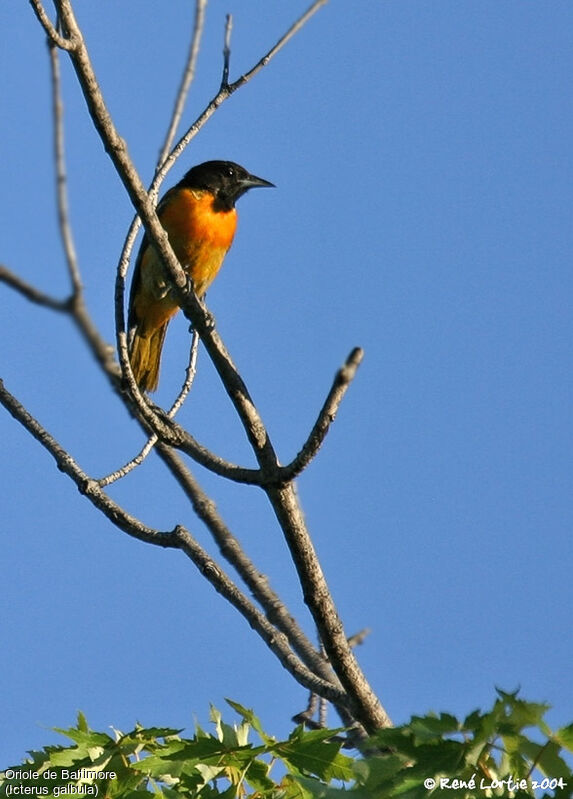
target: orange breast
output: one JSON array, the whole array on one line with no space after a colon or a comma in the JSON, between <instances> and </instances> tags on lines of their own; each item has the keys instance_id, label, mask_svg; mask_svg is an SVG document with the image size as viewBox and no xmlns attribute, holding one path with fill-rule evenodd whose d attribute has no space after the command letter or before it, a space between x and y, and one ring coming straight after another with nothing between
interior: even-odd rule
<instances>
[{"instance_id":1,"label":"orange breast","mask_svg":"<svg viewBox=\"0 0 573 799\"><path fill-rule=\"evenodd\" d=\"M219 271L225 255L232 243L236 227L237 217L236 210L224 211L216 211L213 207L213 197L210 193L177 187L171 196L171 191L167 193L159 209L159 217L169 236L170 242L183 268L194 282L196 294L203 295Z\"/></svg>"}]
</instances>

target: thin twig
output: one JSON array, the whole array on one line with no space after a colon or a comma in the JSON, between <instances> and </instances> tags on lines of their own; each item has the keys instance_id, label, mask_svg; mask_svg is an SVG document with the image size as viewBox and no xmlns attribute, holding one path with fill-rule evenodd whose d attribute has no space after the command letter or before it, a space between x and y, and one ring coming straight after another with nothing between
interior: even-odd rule
<instances>
[{"instance_id":1,"label":"thin twig","mask_svg":"<svg viewBox=\"0 0 573 799\"><path fill-rule=\"evenodd\" d=\"M167 414L170 418L174 417L183 404L191 389L196 373L196 367L199 341L199 337L196 331L192 329L192 333L189 359L184 383L178 395Z\"/></svg>"},{"instance_id":2,"label":"thin twig","mask_svg":"<svg viewBox=\"0 0 573 799\"><path fill-rule=\"evenodd\" d=\"M364 640L371 634L371 628L363 628L348 638L349 647L354 648L363 644Z\"/></svg>"},{"instance_id":3,"label":"thin twig","mask_svg":"<svg viewBox=\"0 0 573 799\"><path fill-rule=\"evenodd\" d=\"M307 10L295 22L268 52L257 64L235 81L228 86L230 92L232 93L254 77L258 72L266 66L269 62L306 24L317 11L329 1L327 0L315 0Z\"/></svg>"},{"instance_id":4,"label":"thin twig","mask_svg":"<svg viewBox=\"0 0 573 799\"><path fill-rule=\"evenodd\" d=\"M172 116L158 160L158 167L163 163L172 146L175 135L182 116L183 111L190 87L194 78L201 39L204 27L207 0L196 0L193 33L186 64L177 94Z\"/></svg>"},{"instance_id":5,"label":"thin twig","mask_svg":"<svg viewBox=\"0 0 573 799\"><path fill-rule=\"evenodd\" d=\"M52 40L48 40L48 47L50 60L52 84L52 105L54 137L54 156L56 168L56 191L59 227L67 265L73 289L73 295L78 298L82 292L82 287L73 237L70 223L65 158L63 111L63 103L61 93L61 81L58 48Z\"/></svg>"},{"instance_id":6,"label":"thin twig","mask_svg":"<svg viewBox=\"0 0 573 799\"><path fill-rule=\"evenodd\" d=\"M119 528L130 535L148 543L171 548L178 546L173 533L161 533L148 527L126 512L101 490L96 481L91 479L81 468L72 457L53 437L21 404L5 387L4 382L0 379L0 402L10 413L52 456L56 462L58 469L71 478L82 493Z\"/></svg>"},{"instance_id":7,"label":"thin twig","mask_svg":"<svg viewBox=\"0 0 573 799\"><path fill-rule=\"evenodd\" d=\"M221 105L226 100L236 91L248 82L262 69L269 63L288 42L328 0L315 0L307 10L295 22L268 52L249 70L232 83L225 85L222 80L220 89L204 110L177 143L157 174L155 180L162 180L189 143Z\"/></svg>"},{"instance_id":8,"label":"thin twig","mask_svg":"<svg viewBox=\"0 0 573 799\"><path fill-rule=\"evenodd\" d=\"M190 351L189 362L184 383L178 395L167 414L168 418L173 418L182 405L190 390L196 373L196 366L199 338L195 331L193 332ZM143 462L150 453L158 441L158 436L154 433L148 439L141 451L121 468L98 480L98 483L102 488L124 477Z\"/></svg>"},{"instance_id":9,"label":"thin twig","mask_svg":"<svg viewBox=\"0 0 573 799\"><path fill-rule=\"evenodd\" d=\"M98 485L102 488L106 487L128 475L134 469L142 463L152 450L159 439L154 433L147 440L144 446L137 455L118 469L110 473L104 477L97 480Z\"/></svg>"},{"instance_id":10,"label":"thin twig","mask_svg":"<svg viewBox=\"0 0 573 799\"><path fill-rule=\"evenodd\" d=\"M294 479L307 467L319 450L328 432L346 392L355 375L364 355L362 348L354 348L341 368L336 374L332 386L308 438L299 452L292 462L281 469L281 477L286 482Z\"/></svg>"},{"instance_id":11,"label":"thin twig","mask_svg":"<svg viewBox=\"0 0 573 799\"><path fill-rule=\"evenodd\" d=\"M226 21L224 37L223 58L223 69L220 89L224 90L228 89L229 83L229 75L231 50L230 46L233 20L232 16L230 13L226 15Z\"/></svg>"},{"instance_id":12,"label":"thin twig","mask_svg":"<svg viewBox=\"0 0 573 799\"><path fill-rule=\"evenodd\" d=\"M131 367L129 356L125 316L125 297L126 279L132 251L141 223L140 217L136 215L130 225L121 253L116 272L114 299L116 339L119 360L123 373L131 389L136 383Z\"/></svg>"},{"instance_id":13,"label":"thin twig","mask_svg":"<svg viewBox=\"0 0 573 799\"><path fill-rule=\"evenodd\" d=\"M25 281L6 267L0 264L0 281L8 285L30 301L41 306L46 307L59 312L68 313L70 309L70 299L62 300L53 297L40 291L34 286Z\"/></svg>"},{"instance_id":14,"label":"thin twig","mask_svg":"<svg viewBox=\"0 0 573 799\"><path fill-rule=\"evenodd\" d=\"M40 23L44 29L48 37L58 48L69 51L76 46L76 42L72 37L68 38L61 35L51 21L40 0L29 0Z\"/></svg>"},{"instance_id":15,"label":"thin twig","mask_svg":"<svg viewBox=\"0 0 573 799\"><path fill-rule=\"evenodd\" d=\"M75 324L103 368L117 381L118 366L113 356L113 348L102 339L88 311L85 303L79 266L70 222L65 155L64 123L59 56L56 45L52 39L48 39L48 48L51 74L54 157L56 169L56 196L60 234L65 258L72 287L72 293L67 301L68 309Z\"/></svg>"},{"instance_id":16,"label":"thin twig","mask_svg":"<svg viewBox=\"0 0 573 799\"><path fill-rule=\"evenodd\" d=\"M293 721L298 724L303 724L315 729L316 722L313 721L313 717L316 712L318 704L318 695L310 691L307 706L304 711L299 712L292 717Z\"/></svg>"},{"instance_id":17,"label":"thin twig","mask_svg":"<svg viewBox=\"0 0 573 799\"><path fill-rule=\"evenodd\" d=\"M262 485L265 480L259 469L250 469L233 464L216 455L200 444L183 428L170 418L166 412L154 403L140 391L132 372L127 349L127 338L124 331L119 331L117 339L120 356L120 360L125 359L123 375L129 389L129 393L141 421L145 423L146 428L150 433L155 435L163 442L188 454L198 463L219 476L241 483L256 485ZM194 302L199 302L193 295ZM202 330L198 330L200 337Z\"/></svg>"},{"instance_id":18,"label":"thin twig","mask_svg":"<svg viewBox=\"0 0 573 799\"><path fill-rule=\"evenodd\" d=\"M63 301L42 292L9 270L4 265L0 265L0 281L14 289L28 300L40 306L69 315L92 352L97 361L112 380L113 390L119 390L120 367L114 357L114 348L103 339L83 303L77 302L77 298L72 295Z\"/></svg>"}]
</instances>

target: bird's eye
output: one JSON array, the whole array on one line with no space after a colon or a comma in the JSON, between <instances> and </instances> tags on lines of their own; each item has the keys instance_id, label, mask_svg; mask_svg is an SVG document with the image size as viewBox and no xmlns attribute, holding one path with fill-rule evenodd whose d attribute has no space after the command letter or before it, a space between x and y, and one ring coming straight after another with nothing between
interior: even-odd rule
<instances>
[{"instance_id":1,"label":"bird's eye","mask_svg":"<svg viewBox=\"0 0 573 799\"><path fill-rule=\"evenodd\" d=\"M233 177L235 173L234 168L232 167L228 167L227 170L227 174L229 177Z\"/></svg>"}]
</instances>

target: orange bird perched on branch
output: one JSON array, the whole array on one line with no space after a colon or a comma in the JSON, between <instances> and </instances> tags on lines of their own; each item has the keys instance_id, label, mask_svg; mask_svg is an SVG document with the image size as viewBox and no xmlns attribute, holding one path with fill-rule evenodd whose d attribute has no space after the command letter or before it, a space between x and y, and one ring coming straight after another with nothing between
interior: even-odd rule
<instances>
[{"instance_id":1,"label":"orange bird perched on branch","mask_svg":"<svg viewBox=\"0 0 573 799\"><path fill-rule=\"evenodd\" d=\"M209 161L194 167L186 173L182 180L166 193L157 207L158 218L167 232L170 243L183 269L191 280L197 297L203 297L216 276L233 241L237 223L236 201L252 187L274 187L272 183L251 174L238 164L228 161ZM168 323L180 308L173 292L172 283L159 257L145 234L138 254L131 288L129 305L130 361L136 382L143 391L153 391L157 388L162 347Z\"/></svg>"}]
</instances>

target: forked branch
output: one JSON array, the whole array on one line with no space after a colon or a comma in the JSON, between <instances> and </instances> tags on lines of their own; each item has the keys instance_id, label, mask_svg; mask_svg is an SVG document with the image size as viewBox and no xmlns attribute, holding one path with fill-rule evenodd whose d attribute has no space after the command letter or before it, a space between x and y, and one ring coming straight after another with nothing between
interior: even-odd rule
<instances>
[{"instance_id":1,"label":"forked branch","mask_svg":"<svg viewBox=\"0 0 573 799\"><path fill-rule=\"evenodd\" d=\"M58 446L26 412L17 408L17 401L1 387L0 400L55 456L59 466L81 486L86 496L122 530L155 544L183 549L217 589L238 608L269 645L288 671L315 693L334 702L347 719L356 719L368 732L391 723L354 657L312 544L296 494L293 479L312 460L323 440L363 354L355 349L338 374L309 437L294 461L282 468L267 431L246 386L214 326L211 315L193 293L156 214L154 201L159 185L183 149L221 104L234 92L258 73L327 0L317 0L257 63L233 83L228 81L230 58L230 22L227 27L221 89L159 167L148 194L129 157L127 149L108 112L79 27L70 0L55 0L61 32L48 19L40 0L31 0L38 18L54 45L68 51L95 127L170 278L179 304L200 336L242 423L259 468L243 471L242 477L260 485L267 495L285 537L302 587L304 598L317 627L330 665L301 643L298 655L290 648L283 626L294 641L295 629L280 613L274 625L258 611L181 526L168 534L149 529L114 504L96 481L86 476L67 453L54 449ZM116 290L117 342L128 407L147 430L158 437L157 450L191 492L195 506L201 501L179 463L172 456L171 445L189 450L197 460L201 461L200 447L168 415L142 395L134 381L128 358L123 306L124 285L129 252L123 251ZM95 335L88 335L88 316L82 303L79 276L70 267L73 287L74 315L93 351L97 351ZM15 288L36 301L62 311L63 304L46 302L46 296L25 288L25 284L12 281ZM233 551L232 539L221 529L223 550ZM222 473L241 469L223 461L216 465ZM128 236L129 248L133 245L138 226L135 221ZM261 592L261 603L270 611L272 597ZM106 362L109 377L118 388L117 376ZM177 106L171 128L176 130ZM186 93L184 80L180 97ZM193 64L193 47L188 66ZM214 519L205 522L216 527ZM72 260L67 246L68 264Z\"/></svg>"}]
</instances>

